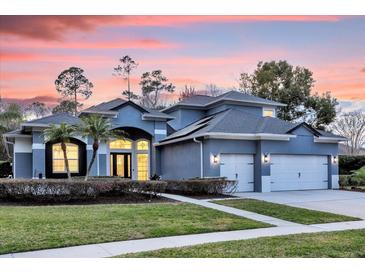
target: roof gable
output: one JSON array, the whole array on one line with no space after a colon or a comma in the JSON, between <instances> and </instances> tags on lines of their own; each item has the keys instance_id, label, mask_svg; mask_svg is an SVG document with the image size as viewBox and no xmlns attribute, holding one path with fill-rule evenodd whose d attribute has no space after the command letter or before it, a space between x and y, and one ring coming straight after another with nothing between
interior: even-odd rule
<instances>
[{"instance_id":1,"label":"roof gable","mask_svg":"<svg viewBox=\"0 0 365 274\"><path fill-rule=\"evenodd\" d=\"M304 122L297 124L286 133L291 133L301 128L304 128L312 134L317 137L321 136L322 134L317 130L308 124Z\"/></svg>"},{"instance_id":2,"label":"roof gable","mask_svg":"<svg viewBox=\"0 0 365 274\"><path fill-rule=\"evenodd\" d=\"M63 123L75 125L79 123L80 121L80 119L67 113L59 113L61 114L57 114L51 115L41 118L25 122L23 125L28 126L44 125L55 124L59 124Z\"/></svg>"},{"instance_id":3,"label":"roof gable","mask_svg":"<svg viewBox=\"0 0 365 274\"><path fill-rule=\"evenodd\" d=\"M166 108L162 111L166 112L170 112L175 109L181 107L188 107L192 108L196 107L201 108L208 108L213 106L213 105L229 101L235 103L240 103L257 105L280 106L285 106L285 104L280 103L266 99L247 94L242 92L234 91L230 91L216 97L209 96L203 95L195 95L181 101L176 104Z\"/></svg>"}]
</instances>

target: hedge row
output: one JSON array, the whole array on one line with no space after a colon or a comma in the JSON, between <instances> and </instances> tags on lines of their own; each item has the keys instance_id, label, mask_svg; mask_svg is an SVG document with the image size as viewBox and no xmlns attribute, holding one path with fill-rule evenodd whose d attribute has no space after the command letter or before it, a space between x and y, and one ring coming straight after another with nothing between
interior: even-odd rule
<instances>
[{"instance_id":1,"label":"hedge row","mask_svg":"<svg viewBox=\"0 0 365 274\"><path fill-rule=\"evenodd\" d=\"M130 196L143 194L155 197L159 193L166 192L180 194L219 194L231 191L236 187L236 181L228 181L221 178L177 181L141 181L127 180L116 177L105 177L101 178L93 177L86 182L81 178L73 178L71 182L63 179L29 180L0 179L0 199L12 201L19 201L23 202L27 201L43 203L53 203L73 201L91 201L103 196L121 196L126 195Z\"/></svg>"},{"instance_id":2,"label":"hedge row","mask_svg":"<svg viewBox=\"0 0 365 274\"><path fill-rule=\"evenodd\" d=\"M198 195L211 194L215 195L218 194L222 194L223 192L228 193L235 191L237 186L237 181L227 180L224 178L212 178L202 179L198 179L182 180L166 180L167 185L166 186L166 192L179 194L194 195Z\"/></svg>"},{"instance_id":3,"label":"hedge row","mask_svg":"<svg viewBox=\"0 0 365 274\"><path fill-rule=\"evenodd\" d=\"M147 194L155 197L160 192L164 192L166 187L166 182L154 181L139 181L114 179L102 180L104 181L90 180L88 183L81 180L74 179L70 182L63 180L48 180L4 180L0 182L0 199L15 201L52 202L85 201L95 200L101 196L115 196L128 195Z\"/></svg>"},{"instance_id":4,"label":"hedge row","mask_svg":"<svg viewBox=\"0 0 365 274\"><path fill-rule=\"evenodd\" d=\"M364 166L365 166L365 156L339 156L339 171L340 175L347 175L351 174L352 171L357 170Z\"/></svg>"}]
</instances>

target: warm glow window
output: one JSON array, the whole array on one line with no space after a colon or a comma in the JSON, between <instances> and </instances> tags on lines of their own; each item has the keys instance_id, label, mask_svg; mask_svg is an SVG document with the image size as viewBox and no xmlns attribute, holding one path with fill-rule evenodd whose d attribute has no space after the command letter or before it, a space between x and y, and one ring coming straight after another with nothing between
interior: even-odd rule
<instances>
[{"instance_id":1,"label":"warm glow window","mask_svg":"<svg viewBox=\"0 0 365 274\"><path fill-rule=\"evenodd\" d=\"M137 144L137 150L147 150L149 149L149 145L148 141L144 140L140 140L142 141L138 141Z\"/></svg>"},{"instance_id":2,"label":"warm glow window","mask_svg":"<svg viewBox=\"0 0 365 274\"><path fill-rule=\"evenodd\" d=\"M263 116L266 117L274 117L274 110L272 109L264 109L263 112Z\"/></svg>"},{"instance_id":3,"label":"warm glow window","mask_svg":"<svg viewBox=\"0 0 365 274\"><path fill-rule=\"evenodd\" d=\"M148 180L148 166L149 168L148 159L148 154L137 154L137 168L138 172L137 177L138 180Z\"/></svg>"},{"instance_id":4,"label":"warm glow window","mask_svg":"<svg viewBox=\"0 0 365 274\"><path fill-rule=\"evenodd\" d=\"M112 149L132 149L132 142L128 140L114 140L116 141L111 141L109 145L109 148Z\"/></svg>"},{"instance_id":5,"label":"warm glow window","mask_svg":"<svg viewBox=\"0 0 365 274\"><path fill-rule=\"evenodd\" d=\"M52 168L54 173L63 173L67 172L66 170L63 151L60 143L59 143L52 145ZM66 143L66 152L69 165L70 172L73 173L78 173L79 171L79 153L78 149L79 149L77 145L70 143Z\"/></svg>"}]
</instances>

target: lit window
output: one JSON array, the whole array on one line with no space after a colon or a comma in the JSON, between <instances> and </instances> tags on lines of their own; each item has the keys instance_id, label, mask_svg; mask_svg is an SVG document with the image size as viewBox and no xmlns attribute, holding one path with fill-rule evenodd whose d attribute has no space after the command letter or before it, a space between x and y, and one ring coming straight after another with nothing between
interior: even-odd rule
<instances>
[{"instance_id":1,"label":"lit window","mask_svg":"<svg viewBox=\"0 0 365 274\"><path fill-rule=\"evenodd\" d=\"M137 179L140 180L148 180L148 171L149 167L148 160L148 154L137 154L137 171L138 169L137 175Z\"/></svg>"},{"instance_id":2,"label":"lit window","mask_svg":"<svg viewBox=\"0 0 365 274\"><path fill-rule=\"evenodd\" d=\"M63 173L67 172L66 170L63 151L60 143L59 143L52 145L52 169L54 173ZM74 173L78 173L79 171L79 159L78 146L74 144L70 143L66 143L66 152L69 165L70 172Z\"/></svg>"},{"instance_id":3,"label":"lit window","mask_svg":"<svg viewBox=\"0 0 365 274\"><path fill-rule=\"evenodd\" d=\"M140 141L138 141L137 144L137 150L147 150L149 149L149 145L148 141L142 140Z\"/></svg>"},{"instance_id":4,"label":"lit window","mask_svg":"<svg viewBox=\"0 0 365 274\"><path fill-rule=\"evenodd\" d=\"M264 109L263 112L263 116L266 117L274 117L274 110L272 109Z\"/></svg>"},{"instance_id":5,"label":"lit window","mask_svg":"<svg viewBox=\"0 0 365 274\"><path fill-rule=\"evenodd\" d=\"M125 140L120 139L110 142L109 147L111 149L132 149L132 142L128 140Z\"/></svg>"}]
</instances>

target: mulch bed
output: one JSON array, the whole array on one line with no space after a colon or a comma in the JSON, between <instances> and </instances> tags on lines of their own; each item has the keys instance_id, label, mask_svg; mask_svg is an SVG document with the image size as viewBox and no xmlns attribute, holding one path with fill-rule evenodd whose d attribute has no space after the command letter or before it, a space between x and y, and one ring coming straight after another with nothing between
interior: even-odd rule
<instances>
[{"instance_id":1,"label":"mulch bed","mask_svg":"<svg viewBox=\"0 0 365 274\"><path fill-rule=\"evenodd\" d=\"M33 206L62 205L81 205L104 204L136 204L159 203L179 203L177 201L160 196L154 197L151 198L149 195L136 195L130 196L126 195L124 196L101 196L94 200L84 201L78 201L56 202L45 202L23 201L12 201L0 199L0 206Z\"/></svg>"},{"instance_id":2,"label":"mulch bed","mask_svg":"<svg viewBox=\"0 0 365 274\"><path fill-rule=\"evenodd\" d=\"M349 187L341 187L341 190L351 191L360 192L365 192L365 187L360 187L353 186Z\"/></svg>"}]
</instances>

